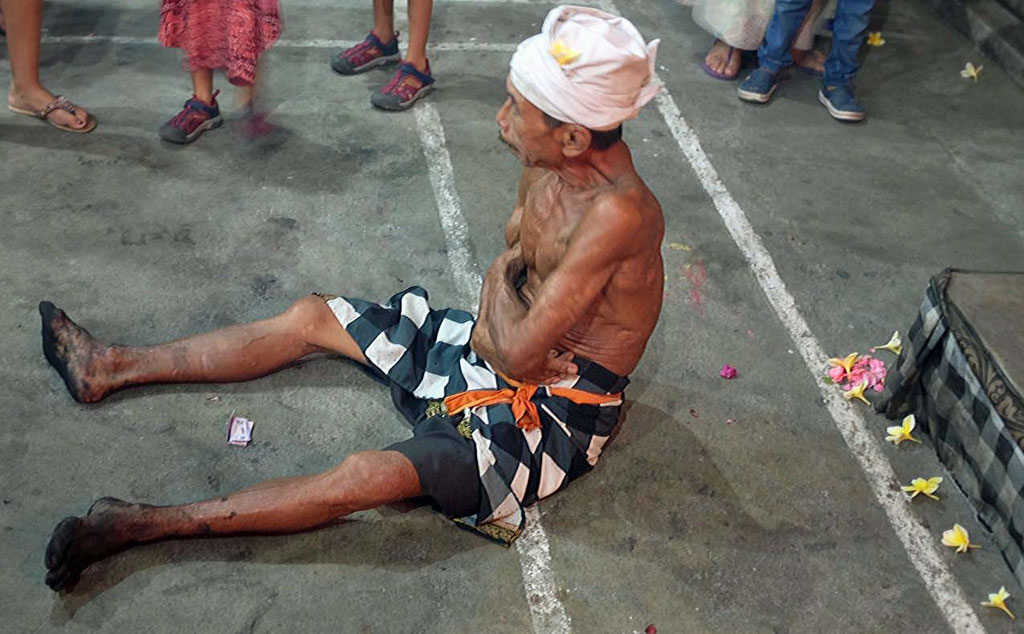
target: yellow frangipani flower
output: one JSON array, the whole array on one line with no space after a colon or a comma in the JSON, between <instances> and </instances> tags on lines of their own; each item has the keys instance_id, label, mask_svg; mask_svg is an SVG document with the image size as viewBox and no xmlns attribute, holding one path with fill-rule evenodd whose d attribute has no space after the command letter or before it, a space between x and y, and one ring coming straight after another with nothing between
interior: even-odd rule
<instances>
[{"instance_id":1,"label":"yellow frangipani flower","mask_svg":"<svg viewBox=\"0 0 1024 634\"><path fill-rule=\"evenodd\" d=\"M899 332L895 331L887 344L875 347L873 350L887 350L897 355L901 354L902 348L902 343Z\"/></svg>"},{"instance_id":2,"label":"yellow frangipani flower","mask_svg":"<svg viewBox=\"0 0 1024 634\"><path fill-rule=\"evenodd\" d=\"M893 442L897 446L902 442L906 440L919 443L922 442L911 435L916 425L916 419L913 413L904 418L901 425L888 427L886 429L887 436L884 440Z\"/></svg>"},{"instance_id":3,"label":"yellow frangipani flower","mask_svg":"<svg viewBox=\"0 0 1024 634\"><path fill-rule=\"evenodd\" d=\"M940 499L934 493L943 479L942 477L933 477L926 480L922 478L916 478L912 480L911 485L902 486L902 490L908 492L912 492L911 499L922 493L928 497L936 500Z\"/></svg>"},{"instance_id":4,"label":"yellow frangipani flower","mask_svg":"<svg viewBox=\"0 0 1024 634\"><path fill-rule=\"evenodd\" d=\"M1011 596L1006 590L1005 587L1000 587L999 591L994 594L989 594L989 600L986 602L981 602L982 606L1000 609L1003 611L1013 619L1015 619L1014 615L1005 604L1005 600Z\"/></svg>"},{"instance_id":5,"label":"yellow frangipani flower","mask_svg":"<svg viewBox=\"0 0 1024 634\"><path fill-rule=\"evenodd\" d=\"M828 361L831 367L843 367L846 372L847 373L851 372L853 366L859 357L859 354L855 352L842 359L834 358L829 359Z\"/></svg>"},{"instance_id":6,"label":"yellow frangipani flower","mask_svg":"<svg viewBox=\"0 0 1024 634\"><path fill-rule=\"evenodd\" d=\"M551 55L555 58L559 65L564 66L578 59L581 53L572 49L564 40L560 39L554 41L549 51Z\"/></svg>"},{"instance_id":7,"label":"yellow frangipani flower","mask_svg":"<svg viewBox=\"0 0 1024 634\"><path fill-rule=\"evenodd\" d=\"M868 381L865 380L852 389L843 392L844 399L851 400L856 398L871 406L870 400L869 402L864 395L866 389L868 385Z\"/></svg>"},{"instance_id":8,"label":"yellow frangipani flower","mask_svg":"<svg viewBox=\"0 0 1024 634\"><path fill-rule=\"evenodd\" d=\"M942 544L951 547L955 547L957 553L961 553L968 552L968 548L980 548L980 546L975 544L970 543L968 532L960 524L955 523L952 529L943 532L942 540Z\"/></svg>"},{"instance_id":9,"label":"yellow frangipani flower","mask_svg":"<svg viewBox=\"0 0 1024 634\"><path fill-rule=\"evenodd\" d=\"M961 76L965 78L972 78L976 82L984 66L975 67L971 62L966 62L964 69L960 71Z\"/></svg>"},{"instance_id":10,"label":"yellow frangipani flower","mask_svg":"<svg viewBox=\"0 0 1024 634\"><path fill-rule=\"evenodd\" d=\"M879 47L885 44L885 41L882 37L881 32L870 32L867 38L866 43L871 46Z\"/></svg>"}]
</instances>

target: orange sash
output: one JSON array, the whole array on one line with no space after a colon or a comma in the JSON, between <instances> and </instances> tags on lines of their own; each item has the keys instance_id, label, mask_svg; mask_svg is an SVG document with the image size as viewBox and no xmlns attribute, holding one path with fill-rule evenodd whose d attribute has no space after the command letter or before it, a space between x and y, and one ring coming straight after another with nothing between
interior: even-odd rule
<instances>
[{"instance_id":1,"label":"orange sash","mask_svg":"<svg viewBox=\"0 0 1024 634\"><path fill-rule=\"evenodd\" d=\"M449 415L453 416L465 410L480 406L487 406L497 404L510 404L513 412L517 427L527 432L542 427L537 407L531 400L540 386L520 383L502 375L503 379L516 389L485 390L472 390L448 396L443 400ZM621 400L623 394L598 394L573 388L549 387L548 389L553 396L563 397L577 404L602 405Z\"/></svg>"}]
</instances>

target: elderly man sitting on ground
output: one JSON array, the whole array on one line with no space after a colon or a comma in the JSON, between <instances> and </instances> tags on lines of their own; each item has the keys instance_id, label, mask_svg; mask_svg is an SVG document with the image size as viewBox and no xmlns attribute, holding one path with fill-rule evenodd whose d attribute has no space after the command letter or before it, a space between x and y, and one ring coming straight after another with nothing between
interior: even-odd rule
<instances>
[{"instance_id":1,"label":"elderly man sitting on ground","mask_svg":"<svg viewBox=\"0 0 1024 634\"><path fill-rule=\"evenodd\" d=\"M307 296L276 317L148 347L110 345L97 341L48 301L40 304L44 353L77 401L96 402L120 388L156 383L241 381L263 376L316 352L334 352L364 365L390 385L396 406L413 423L413 436L382 450L354 453L325 473L269 481L222 497L178 506L156 506L102 497L81 517L68 517L56 526L45 554L46 583L55 590L71 586L88 564L129 546L179 537L298 532L349 514L412 497L428 496L452 519L509 544L524 527L523 507L562 489L595 465L617 422L623 392L657 322L663 291L662 241L665 223L658 203L635 171L620 127L658 92L653 72L657 41L648 45L630 21L593 9L559 6L548 15L541 33L521 43L511 62L505 102L496 116L501 139L525 165L514 208L504 231L506 248L493 262L483 282L477 315L457 309L431 309L422 287L405 289L383 304L319 293Z\"/></svg>"}]
</instances>

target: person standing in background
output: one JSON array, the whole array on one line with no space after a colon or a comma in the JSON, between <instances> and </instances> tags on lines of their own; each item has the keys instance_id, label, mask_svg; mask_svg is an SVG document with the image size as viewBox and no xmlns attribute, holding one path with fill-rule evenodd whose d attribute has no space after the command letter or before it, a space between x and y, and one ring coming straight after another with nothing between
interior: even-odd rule
<instances>
[{"instance_id":1,"label":"person standing in background","mask_svg":"<svg viewBox=\"0 0 1024 634\"><path fill-rule=\"evenodd\" d=\"M371 104L380 109L392 111L406 110L434 89L434 82L426 52L426 47L429 33L433 0L408 0L409 24L409 40L405 59L401 58L399 50L399 33L394 30L394 0L373 0L374 26L362 42L335 55L331 60L331 68L341 75L355 75L383 65L398 63L398 67L390 82L379 91L371 96Z\"/></svg>"},{"instance_id":2,"label":"person standing in background","mask_svg":"<svg viewBox=\"0 0 1024 634\"><path fill-rule=\"evenodd\" d=\"M0 0L0 9L6 34L12 78L8 96L8 107L12 112L40 119L61 130L79 133L91 132L98 125L95 117L63 96L53 94L40 83L39 66L43 5L42 0Z\"/></svg>"}]
</instances>

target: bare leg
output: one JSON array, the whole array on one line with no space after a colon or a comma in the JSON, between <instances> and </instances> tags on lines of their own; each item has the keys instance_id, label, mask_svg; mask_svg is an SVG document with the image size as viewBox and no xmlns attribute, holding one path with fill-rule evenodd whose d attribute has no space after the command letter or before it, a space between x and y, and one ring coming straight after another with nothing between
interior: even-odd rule
<instances>
[{"instance_id":1,"label":"bare leg","mask_svg":"<svg viewBox=\"0 0 1024 634\"><path fill-rule=\"evenodd\" d=\"M198 69L191 72L194 95L200 100L207 104L211 104L213 97L213 73L212 69Z\"/></svg>"},{"instance_id":2,"label":"bare leg","mask_svg":"<svg viewBox=\"0 0 1024 634\"><path fill-rule=\"evenodd\" d=\"M820 24L819 17L822 11L822 0L814 0L808 13L798 32L791 50L791 55L795 64L821 72L824 72L825 53L814 49L815 36Z\"/></svg>"},{"instance_id":3,"label":"bare leg","mask_svg":"<svg viewBox=\"0 0 1024 634\"><path fill-rule=\"evenodd\" d=\"M394 40L394 0L373 0L374 20L373 32L382 43L386 45Z\"/></svg>"},{"instance_id":4,"label":"bare leg","mask_svg":"<svg viewBox=\"0 0 1024 634\"><path fill-rule=\"evenodd\" d=\"M56 97L39 82L39 61L43 0L0 0L0 7L3 11L12 77L12 82L8 96L8 103L13 106L38 112ZM75 114L62 110L55 111L50 117L54 122L71 127L82 128L88 123L88 114L83 108L77 108Z\"/></svg>"},{"instance_id":5,"label":"bare leg","mask_svg":"<svg viewBox=\"0 0 1024 634\"><path fill-rule=\"evenodd\" d=\"M79 402L97 402L113 391L124 387L154 383L225 382L244 381L262 376L287 366L314 352L332 351L363 363L367 363L359 347L342 327L324 301L317 296L307 296L276 317L247 324L233 326L155 346L137 347L109 345L96 340L51 303L43 301L39 307L42 320L42 340L45 357L62 377L71 395Z\"/></svg>"},{"instance_id":6,"label":"bare leg","mask_svg":"<svg viewBox=\"0 0 1024 634\"><path fill-rule=\"evenodd\" d=\"M73 586L82 570L92 563L133 545L184 537L221 536L258 533L289 533L307 530L352 513L420 495L421 489L415 468L404 455L393 451L372 451L353 454L335 468L321 474L272 480L227 496L186 505L162 507L128 503L111 498L99 499L84 517L66 517L53 531L45 553L46 582L54 591Z\"/></svg>"},{"instance_id":7,"label":"bare leg","mask_svg":"<svg viewBox=\"0 0 1024 634\"><path fill-rule=\"evenodd\" d=\"M408 9L409 15L409 36L406 61L414 65L420 71L424 73L427 69L427 60L426 49L430 26L433 0L410 0Z\"/></svg>"}]
</instances>

